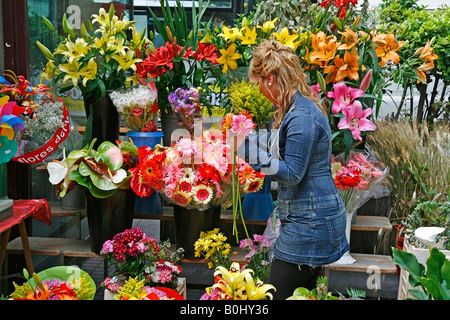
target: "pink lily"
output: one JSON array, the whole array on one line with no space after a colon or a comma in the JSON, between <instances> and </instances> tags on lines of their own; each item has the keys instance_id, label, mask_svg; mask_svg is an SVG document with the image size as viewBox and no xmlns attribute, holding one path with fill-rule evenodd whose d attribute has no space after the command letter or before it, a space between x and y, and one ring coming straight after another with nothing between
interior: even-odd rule
<instances>
[{"instance_id":1,"label":"pink lily","mask_svg":"<svg viewBox=\"0 0 450 320\"><path fill-rule=\"evenodd\" d=\"M349 87L343 82L340 82L333 85L334 91L327 92L327 97L335 99L332 105L332 112L336 114L340 112L344 107L350 106L353 101L358 98L363 96L364 92L360 89Z\"/></svg>"},{"instance_id":2,"label":"pink lily","mask_svg":"<svg viewBox=\"0 0 450 320\"><path fill-rule=\"evenodd\" d=\"M368 108L363 110L362 105L359 101L354 101L351 106L342 108L342 111L345 116L337 125L340 130L347 129L351 131L354 139L361 141L362 139L360 135L361 131L373 131L376 129L376 125L366 118L373 112L372 108Z\"/></svg>"}]
</instances>

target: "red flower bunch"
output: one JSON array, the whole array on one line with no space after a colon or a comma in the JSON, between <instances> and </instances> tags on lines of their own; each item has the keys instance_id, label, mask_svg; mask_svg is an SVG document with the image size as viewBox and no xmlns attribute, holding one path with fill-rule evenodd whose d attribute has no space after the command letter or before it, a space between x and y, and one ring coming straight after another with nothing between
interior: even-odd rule
<instances>
[{"instance_id":1,"label":"red flower bunch","mask_svg":"<svg viewBox=\"0 0 450 320\"><path fill-rule=\"evenodd\" d=\"M243 159L236 157L234 165L231 160L230 146L224 143L221 132L217 130L205 130L201 136L194 139L186 138L181 138L171 147L165 147L158 145L153 149L146 147L139 147L139 164L131 172L130 184L137 195L144 197L152 194L155 189L169 201L178 205L193 208L207 209L211 206L220 205L226 208L232 204L232 179L233 165L238 179L240 189L245 193L259 191L264 181L264 174L257 172L247 163Z\"/></svg>"},{"instance_id":2,"label":"red flower bunch","mask_svg":"<svg viewBox=\"0 0 450 320\"><path fill-rule=\"evenodd\" d=\"M158 92L158 102L160 110L166 112L170 112L171 107L168 102L168 96L170 92L174 92L177 88L193 86L192 87L205 86L205 80L213 77L216 68L218 56L217 48L211 44L197 43L197 48L189 47L183 47L177 44L174 37L171 42L166 42L165 46L160 47L153 50L148 50L147 55L142 62L136 65L137 68L136 73L143 81L148 78L153 78L155 82Z\"/></svg>"},{"instance_id":3,"label":"red flower bunch","mask_svg":"<svg viewBox=\"0 0 450 320\"><path fill-rule=\"evenodd\" d=\"M355 6L357 5L358 0L323 0L319 5L325 8L329 7L330 5L334 5L338 10L338 17L344 19L346 18L346 14L348 9L350 5Z\"/></svg>"},{"instance_id":4,"label":"red flower bunch","mask_svg":"<svg viewBox=\"0 0 450 320\"><path fill-rule=\"evenodd\" d=\"M138 228L131 228L115 235L111 240L107 240L102 246L101 255L107 257L110 262L116 265L118 272L126 274L133 274L141 270L145 261L145 253L151 248L157 251L157 240L153 238L146 236L142 230Z\"/></svg>"},{"instance_id":5,"label":"red flower bunch","mask_svg":"<svg viewBox=\"0 0 450 320\"><path fill-rule=\"evenodd\" d=\"M140 78L146 78L149 76L152 78L160 77L169 70L174 69L174 62L179 61L192 59L198 61L206 60L214 64L217 64L217 57L218 59L217 48L211 44L205 44L198 42L198 47L194 52L192 47L185 48L179 45L174 40L172 44L168 41L166 45L155 49L155 52L150 52L146 58L139 64L137 64L137 70L136 72Z\"/></svg>"},{"instance_id":6,"label":"red flower bunch","mask_svg":"<svg viewBox=\"0 0 450 320\"><path fill-rule=\"evenodd\" d=\"M339 190L340 189L347 190L351 188L360 189L368 189L370 181L374 178L383 176L383 172L372 163L361 153L354 152L350 155L346 164L342 164L341 162L333 162L333 174L335 182Z\"/></svg>"}]
</instances>

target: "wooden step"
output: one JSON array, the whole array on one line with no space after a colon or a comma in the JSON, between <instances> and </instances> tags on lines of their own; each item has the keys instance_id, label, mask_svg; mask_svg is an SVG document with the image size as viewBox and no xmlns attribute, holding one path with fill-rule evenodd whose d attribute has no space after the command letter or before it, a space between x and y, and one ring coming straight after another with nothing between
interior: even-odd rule
<instances>
[{"instance_id":1,"label":"wooden step","mask_svg":"<svg viewBox=\"0 0 450 320\"><path fill-rule=\"evenodd\" d=\"M390 274L397 273L397 269L395 265L391 256L370 254L350 253L350 254L356 261L351 264L330 264L325 267L330 270L349 272L360 272L367 273L369 269L369 271L373 271L375 267L379 273L387 274L386 273Z\"/></svg>"},{"instance_id":2,"label":"wooden step","mask_svg":"<svg viewBox=\"0 0 450 320\"><path fill-rule=\"evenodd\" d=\"M56 256L61 255L69 257L101 258L101 256L91 251L89 240L82 240L62 238L42 237L28 237L30 249L32 255L43 255ZM8 243L7 249L7 253L14 254L23 254L23 248L20 238L16 238Z\"/></svg>"}]
</instances>

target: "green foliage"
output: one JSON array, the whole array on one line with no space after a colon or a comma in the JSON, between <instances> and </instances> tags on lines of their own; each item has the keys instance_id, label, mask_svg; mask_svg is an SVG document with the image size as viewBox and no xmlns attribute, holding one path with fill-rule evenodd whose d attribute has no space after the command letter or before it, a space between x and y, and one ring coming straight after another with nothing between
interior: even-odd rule
<instances>
[{"instance_id":1,"label":"green foliage","mask_svg":"<svg viewBox=\"0 0 450 320\"><path fill-rule=\"evenodd\" d=\"M422 300L450 300L450 262L440 250L434 247L430 249L430 255L426 263L426 267L417 261L416 256L411 253L394 248L392 248L394 262L400 267L408 272L409 272L409 282L413 288L408 291L417 299ZM423 290L413 289L416 287L419 287Z\"/></svg>"},{"instance_id":2,"label":"green foliage","mask_svg":"<svg viewBox=\"0 0 450 320\"><path fill-rule=\"evenodd\" d=\"M242 80L231 84L229 88L229 94L231 102L234 108L234 113L239 113L243 111L248 111L252 116L255 123L259 126L270 124L273 113L273 105L264 95L259 92L259 86L253 84L247 80Z\"/></svg>"},{"instance_id":3,"label":"green foliage","mask_svg":"<svg viewBox=\"0 0 450 320\"><path fill-rule=\"evenodd\" d=\"M204 13L209 5L209 0L205 3L201 0L198 1L197 5L195 1L192 2L192 25L191 30L188 26L188 20L186 11L180 1L176 0L176 6L171 9L168 0L160 0L161 4L161 8L163 15L164 22L162 23L153 11L149 9L155 23L157 29L163 38L165 42L170 41L175 37L177 44L185 47L189 46L197 48L198 32L200 29ZM197 15L197 7L198 6L199 10Z\"/></svg>"},{"instance_id":4,"label":"green foliage","mask_svg":"<svg viewBox=\"0 0 450 320\"><path fill-rule=\"evenodd\" d=\"M311 0L292 0L288 1L278 0L263 0L258 3L255 10L253 21L255 25L262 25L266 21L271 21L278 17L277 25L278 27L273 31L278 32L284 27L295 30L312 25L317 14L321 9L321 7L312 4Z\"/></svg>"},{"instance_id":5,"label":"green foliage","mask_svg":"<svg viewBox=\"0 0 450 320\"><path fill-rule=\"evenodd\" d=\"M416 246L422 246L416 240L414 233L415 230L420 227L441 227L445 228L444 232L440 234L436 237L436 241L443 239L445 248L450 249L450 190L447 196L447 201L439 201L439 195L432 200L418 201L416 205L406 219L402 224L406 229L405 234L408 234L410 243Z\"/></svg>"},{"instance_id":6,"label":"green foliage","mask_svg":"<svg viewBox=\"0 0 450 320\"><path fill-rule=\"evenodd\" d=\"M450 81L450 35L449 31L450 17L450 7L446 5L432 10L426 10L426 6L419 6L416 0L384 0L379 14L380 22L377 27L379 32L390 32L398 35L399 39L406 42L403 48L406 56L413 56L417 50L425 44L428 40L432 41L432 45L434 52L438 57L434 64L437 67L427 72L428 80L425 84L412 81L404 81L403 86L402 101L398 107L397 119L401 111L405 112L405 115L411 117L416 116L419 122L426 120L430 121L443 115L448 118L450 103L450 98L448 94L448 88ZM408 90L412 92L415 89L419 91L420 97L416 107L416 114L415 116L411 106L410 110L403 110L403 101ZM432 88L426 88L433 79L434 83ZM414 72L417 67L412 65L410 72Z\"/></svg>"},{"instance_id":7,"label":"green foliage","mask_svg":"<svg viewBox=\"0 0 450 320\"><path fill-rule=\"evenodd\" d=\"M316 288L312 290L309 290L303 287L300 287L296 289L291 297L287 298L287 300L362 300L365 296L365 292L361 290L353 289L348 289L347 292L349 294L349 298L344 297L341 293L339 297L333 296L331 292L328 292L327 284L328 280L326 277L319 277L316 284Z\"/></svg>"}]
</instances>

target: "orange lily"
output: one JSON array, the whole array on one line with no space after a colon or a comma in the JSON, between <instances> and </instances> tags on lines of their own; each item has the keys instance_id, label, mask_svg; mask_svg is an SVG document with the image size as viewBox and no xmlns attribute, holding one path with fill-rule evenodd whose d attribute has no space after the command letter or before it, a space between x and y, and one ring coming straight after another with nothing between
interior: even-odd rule
<instances>
[{"instance_id":1,"label":"orange lily","mask_svg":"<svg viewBox=\"0 0 450 320\"><path fill-rule=\"evenodd\" d=\"M26 299L33 300L48 300L49 298L49 296L48 285L46 284L43 285L44 289L43 291L42 288L37 288L36 291L31 292L27 295Z\"/></svg>"},{"instance_id":2,"label":"orange lily","mask_svg":"<svg viewBox=\"0 0 450 320\"><path fill-rule=\"evenodd\" d=\"M426 60L429 62L434 62L432 61L438 59L438 54L434 54L434 50L431 46L430 40L428 40L425 46L418 49L416 51L414 55L419 55L419 58L422 59Z\"/></svg>"},{"instance_id":3,"label":"orange lily","mask_svg":"<svg viewBox=\"0 0 450 320\"><path fill-rule=\"evenodd\" d=\"M425 83L427 82L427 77L425 73L426 72L433 69L435 67L433 61L429 62L423 62L421 66L418 67L417 72L418 77Z\"/></svg>"},{"instance_id":4,"label":"orange lily","mask_svg":"<svg viewBox=\"0 0 450 320\"><path fill-rule=\"evenodd\" d=\"M312 34L312 45L315 50L311 53L310 57L311 63L319 64L323 69L329 61L333 59L335 55L339 44L334 36L330 36L325 38L324 32L320 32L316 35Z\"/></svg>"},{"instance_id":5,"label":"orange lily","mask_svg":"<svg viewBox=\"0 0 450 320\"><path fill-rule=\"evenodd\" d=\"M323 72L326 74L330 73L331 75L327 78L327 83L336 83L346 78L347 77L354 80L359 80L359 57L357 52L355 48L350 51L345 51L343 59L338 54L334 59L334 65L326 67Z\"/></svg>"},{"instance_id":6,"label":"orange lily","mask_svg":"<svg viewBox=\"0 0 450 320\"><path fill-rule=\"evenodd\" d=\"M353 48L359 41L357 34L347 26L345 32L343 32L337 31L342 35L342 39L341 39L344 43L340 45L337 49L340 50L349 50Z\"/></svg>"},{"instance_id":7,"label":"orange lily","mask_svg":"<svg viewBox=\"0 0 450 320\"><path fill-rule=\"evenodd\" d=\"M373 39L377 47L376 50L377 57L381 58L379 65L383 67L387 64L388 61L392 61L396 64L399 62L400 58L396 51L400 49L405 43L404 41L396 41L394 34L389 34L384 37L381 35Z\"/></svg>"}]
</instances>

